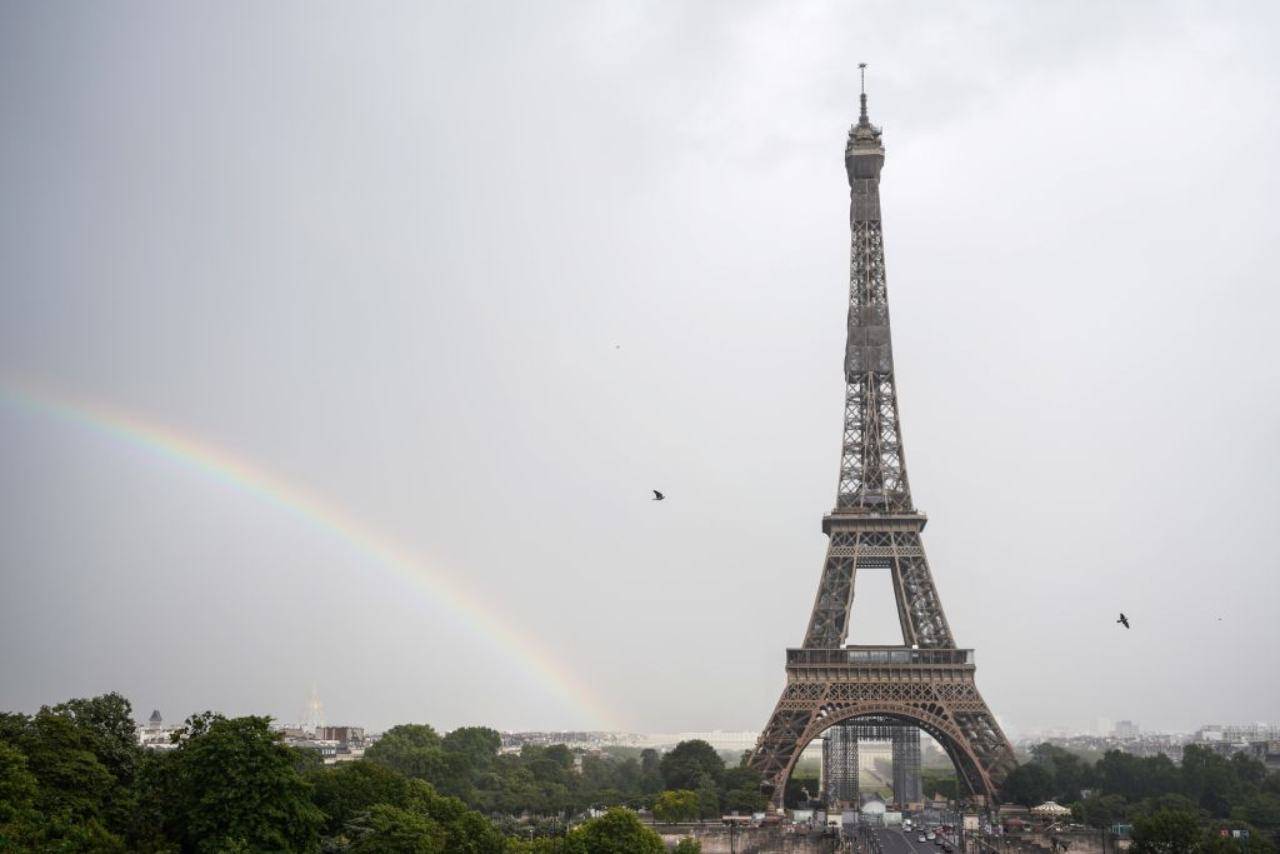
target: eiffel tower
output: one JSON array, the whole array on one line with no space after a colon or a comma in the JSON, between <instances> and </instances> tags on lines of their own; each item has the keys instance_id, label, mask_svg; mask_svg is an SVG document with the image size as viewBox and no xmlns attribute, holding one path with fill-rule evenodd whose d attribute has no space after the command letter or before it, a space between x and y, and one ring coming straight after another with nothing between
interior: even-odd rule
<instances>
[{"instance_id":1,"label":"eiffel tower","mask_svg":"<svg viewBox=\"0 0 1280 854\"><path fill-rule=\"evenodd\" d=\"M836 505L821 525L830 542L803 646L786 650L786 685L751 757L750 765L761 772L774 805L781 808L787 779L804 746L833 726L859 720L904 722L928 733L947 751L961 780L977 798L994 803L1002 780L1016 764L1012 748L975 686L974 650L957 648L942 608L920 537L928 518L914 508L908 484L891 347L878 181L885 157L880 130L869 122L864 84L859 122L850 129L844 160L851 191L850 303L844 367L846 390L843 441ZM857 569L889 569L904 643L899 646L845 646Z\"/></svg>"}]
</instances>

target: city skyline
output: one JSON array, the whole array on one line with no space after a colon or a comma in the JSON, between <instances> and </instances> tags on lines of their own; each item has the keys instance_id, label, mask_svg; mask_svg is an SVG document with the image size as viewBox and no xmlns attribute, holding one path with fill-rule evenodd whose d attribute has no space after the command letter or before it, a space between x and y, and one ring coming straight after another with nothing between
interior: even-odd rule
<instances>
[{"instance_id":1,"label":"city skyline","mask_svg":"<svg viewBox=\"0 0 1280 854\"><path fill-rule=\"evenodd\" d=\"M929 559L959 646L978 650L983 696L1015 734L1103 716L1165 731L1275 719L1280 630L1271 609L1280 467L1280 344L1269 328L1280 301L1270 281L1280 256L1280 179L1269 144L1280 124L1280 65L1263 36L1280 28L1274 8L1094 7L1107 21L1015 4L945 12L917 27L905 12L765 9L453 9L391 4L377 17L325 5L138 10L146 28L105 8L10 7L4 14L0 178L12 202L0 240L0 561L8 593L0 606L0 710L117 690L146 711L296 714L315 684L334 723L673 732L759 728L776 698L783 648L797 645L825 542L815 521L833 502L848 267L844 134L857 115L857 60L867 58L874 117L889 133L883 193L902 412L917 504L929 514ZM887 579L859 577L852 643L893 641Z\"/></svg>"}]
</instances>

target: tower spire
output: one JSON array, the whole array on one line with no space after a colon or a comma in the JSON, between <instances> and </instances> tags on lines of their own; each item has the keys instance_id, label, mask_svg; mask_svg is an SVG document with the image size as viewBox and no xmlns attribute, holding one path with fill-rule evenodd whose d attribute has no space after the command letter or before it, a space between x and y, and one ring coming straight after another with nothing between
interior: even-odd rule
<instances>
[{"instance_id":1,"label":"tower spire","mask_svg":"<svg viewBox=\"0 0 1280 854\"><path fill-rule=\"evenodd\" d=\"M861 90L860 99L860 116L859 125L869 126L869 119L867 109L867 97L865 89L865 70L868 64L863 62L858 65L860 73L860 86Z\"/></svg>"}]
</instances>

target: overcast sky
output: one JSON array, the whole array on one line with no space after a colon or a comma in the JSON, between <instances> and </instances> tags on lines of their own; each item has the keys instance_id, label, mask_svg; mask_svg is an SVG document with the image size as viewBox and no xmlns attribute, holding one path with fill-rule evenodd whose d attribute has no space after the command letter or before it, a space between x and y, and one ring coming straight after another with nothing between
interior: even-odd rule
<instances>
[{"instance_id":1,"label":"overcast sky","mask_svg":"<svg viewBox=\"0 0 1280 854\"><path fill-rule=\"evenodd\" d=\"M882 190L899 390L910 476L937 585L959 645L977 649L979 689L1012 732L1129 718L1150 729L1280 719L1280 341L1280 10L1272 3L168 3L3 3L0 24L0 710L116 690L173 720L205 708L297 719L314 684L333 723L564 728L621 725L644 731L761 728L784 684L783 650L803 637L825 549L819 518L834 505L840 434L848 243L844 137L857 112L857 62L868 61L871 114L888 148ZM398 544L424 571L416 582L325 525L199 467L93 427L85 414L103 408L201 444L337 509L368 535ZM855 602L853 642L891 641L896 625L886 576L864 572ZM587 686L563 691L530 664L555 660ZM466 590L489 616L462 614L430 579ZM19 387L54 407L19 402Z\"/></svg>"}]
</instances>

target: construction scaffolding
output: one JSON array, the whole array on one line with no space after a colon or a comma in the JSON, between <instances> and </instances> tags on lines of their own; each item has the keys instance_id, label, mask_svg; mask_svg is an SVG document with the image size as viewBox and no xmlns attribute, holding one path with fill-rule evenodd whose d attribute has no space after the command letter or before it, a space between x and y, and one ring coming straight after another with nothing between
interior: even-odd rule
<instances>
[{"instance_id":1,"label":"construction scaffolding","mask_svg":"<svg viewBox=\"0 0 1280 854\"><path fill-rule=\"evenodd\" d=\"M853 725L838 725L826 731L823 741L822 756L822 792L829 809L844 804L857 806L859 802L859 756L857 736Z\"/></svg>"},{"instance_id":2,"label":"construction scaffolding","mask_svg":"<svg viewBox=\"0 0 1280 854\"><path fill-rule=\"evenodd\" d=\"M901 806L908 804L923 802L921 771L921 749L920 730L914 726L895 724L891 735L894 799Z\"/></svg>"},{"instance_id":3,"label":"construction scaffolding","mask_svg":"<svg viewBox=\"0 0 1280 854\"><path fill-rule=\"evenodd\" d=\"M890 742L892 754L893 791L894 801L900 805L922 802L920 729L889 718L871 716L831 727L824 732L822 754L822 792L829 808L843 805L860 806L859 769L859 742Z\"/></svg>"}]
</instances>

